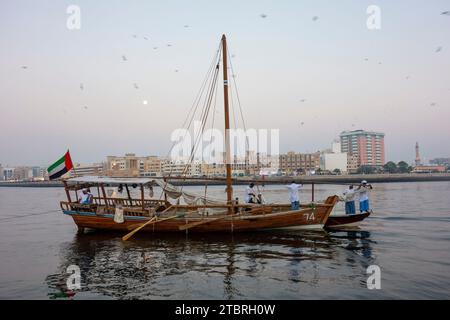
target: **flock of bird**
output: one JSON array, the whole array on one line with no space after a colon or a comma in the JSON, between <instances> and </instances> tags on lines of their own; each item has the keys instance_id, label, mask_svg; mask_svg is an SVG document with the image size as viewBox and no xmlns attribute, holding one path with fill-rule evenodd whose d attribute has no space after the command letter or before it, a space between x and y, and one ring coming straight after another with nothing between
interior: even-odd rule
<instances>
[{"instance_id":1,"label":"flock of bird","mask_svg":"<svg viewBox=\"0 0 450 320\"><path fill-rule=\"evenodd\" d=\"M439 53L443 50L443 46L439 46L435 49L435 53ZM127 56L124 53L121 57L123 62L127 62L128 60ZM450 16L450 11L443 11L440 15ZM268 14L263 13L259 15L263 19L268 18ZM319 20L319 16L313 16L311 21L315 22ZM84 84L81 82L79 87L82 92L84 89ZM138 83L133 83L133 87L138 90L139 88ZM429 104L432 108L437 105L436 101ZM26 65L22 65L21 68L25 70L30 68ZM135 40L139 38L137 34L133 34L132 36ZM141 36L145 41L149 40L148 36ZM305 103L307 99L300 99L300 103ZM146 105L148 104L148 100L143 100L143 104ZM168 47L172 47L172 43L167 43L166 46ZM152 50L156 50L159 48L155 45ZM409 75L404 78L407 80L411 79ZM190 28L190 25L184 25L184 28ZM364 61L368 62L370 58L365 58ZM177 74L179 71L179 69L174 70ZM300 125L303 126L305 122L301 122ZM85 105L84 108L86 110L89 108ZM235 56L233 53L231 56L233 59ZM378 62L379 66L383 62ZM235 75L232 76L235 77Z\"/></svg>"}]
</instances>

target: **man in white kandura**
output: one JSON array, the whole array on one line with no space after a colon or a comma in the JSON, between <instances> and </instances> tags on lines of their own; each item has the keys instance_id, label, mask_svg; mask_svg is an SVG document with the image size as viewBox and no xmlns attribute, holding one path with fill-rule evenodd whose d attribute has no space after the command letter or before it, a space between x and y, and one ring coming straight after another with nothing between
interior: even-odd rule
<instances>
[{"instance_id":1,"label":"man in white kandura","mask_svg":"<svg viewBox=\"0 0 450 320\"><path fill-rule=\"evenodd\" d=\"M246 203L256 203L256 192L254 188L254 183L250 183L248 187L246 189L246 197L245 199Z\"/></svg>"},{"instance_id":2,"label":"man in white kandura","mask_svg":"<svg viewBox=\"0 0 450 320\"><path fill-rule=\"evenodd\" d=\"M360 185L356 190L357 193L359 193L360 211L361 213L365 212L369 212L370 208L369 207L369 197L368 195L369 191L373 189L372 185L368 184L366 180L363 180Z\"/></svg>"},{"instance_id":3,"label":"man in white kandura","mask_svg":"<svg viewBox=\"0 0 450 320\"><path fill-rule=\"evenodd\" d=\"M355 189L354 191L353 185L350 185L348 189L347 189L343 192L345 204L345 210L346 214L354 214L356 213L355 204L354 197L355 199Z\"/></svg>"},{"instance_id":4,"label":"man in white kandura","mask_svg":"<svg viewBox=\"0 0 450 320\"><path fill-rule=\"evenodd\" d=\"M303 186L300 184L296 184L295 181L292 181L292 183L286 186L289 190L289 197L291 204L291 209L294 210L299 210L300 206L299 193L299 189Z\"/></svg>"},{"instance_id":5,"label":"man in white kandura","mask_svg":"<svg viewBox=\"0 0 450 320\"><path fill-rule=\"evenodd\" d=\"M79 203L84 204L91 204L93 199L93 196L88 188L83 188L81 193L79 195Z\"/></svg>"}]
</instances>

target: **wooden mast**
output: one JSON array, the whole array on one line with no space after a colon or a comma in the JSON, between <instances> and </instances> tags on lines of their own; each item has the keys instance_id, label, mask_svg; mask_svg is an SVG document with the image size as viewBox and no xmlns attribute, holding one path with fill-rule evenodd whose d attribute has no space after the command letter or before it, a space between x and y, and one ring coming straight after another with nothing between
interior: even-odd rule
<instances>
[{"instance_id":1,"label":"wooden mast","mask_svg":"<svg viewBox=\"0 0 450 320\"><path fill-rule=\"evenodd\" d=\"M224 93L224 103L225 125L225 132L226 162L226 189L227 195L228 213L231 214L233 213L232 206L231 208L233 197L231 167L230 144L230 121L229 112L228 89L227 56L227 47L226 38L223 34L222 39L223 69Z\"/></svg>"}]
</instances>

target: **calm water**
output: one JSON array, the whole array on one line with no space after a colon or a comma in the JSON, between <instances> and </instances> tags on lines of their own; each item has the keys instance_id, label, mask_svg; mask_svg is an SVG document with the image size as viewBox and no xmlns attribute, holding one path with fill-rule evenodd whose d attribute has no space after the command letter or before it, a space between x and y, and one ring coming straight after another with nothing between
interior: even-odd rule
<instances>
[{"instance_id":1,"label":"calm water","mask_svg":"<svg viewBox=\"0 0 450 320\"><path fill-rule=\"evenodd\" d=\"M58 201L65 198L64 190L57 188L44 189L34 188L0 188L0 299L45 299L60 298L67 277L66 268L73 263L81 268L82 289L76 292L74 299L299 299L321 298L344 299L415 298L419 299L450 298L450 182L429 182L431 183L377 184L371 195L371 201L375 214L369 218L355 231L321 232L262 232L250 234L231 234L208 236L162 235L142 234L127 242L120 241L122 234L92 233L78 236L72 219L58 212L30 216L29 214L58 210ZM368 290L366 284L366 267L376 264L381 268L381 290ZM282 186L266 187L265 198L274 201L286 201L286 193ZM341 186L318 186L316 199L323 199L326 195L341 192ZM208 187L212 196L223 196L223 187ZM303 202L310 198L306 188L301 195ZM236 187L235 191L242 194L243 187ZM342 203L336 210L342 211Z\"/></svg>"}]
</instances>

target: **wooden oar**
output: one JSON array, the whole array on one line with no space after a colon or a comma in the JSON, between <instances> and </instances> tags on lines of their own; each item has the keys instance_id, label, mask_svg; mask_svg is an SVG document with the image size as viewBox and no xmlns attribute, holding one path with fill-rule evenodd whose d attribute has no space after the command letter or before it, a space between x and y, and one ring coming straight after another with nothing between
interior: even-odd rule
<instances>
[{"instance_id":1,"label":"wooden oar","mask_svg":"<svg viewBox=\"0 0 450 320\"><path fill-rule=\"evenodd\" d=\"M177 215L175 216L159 220L156 220L157 217L155 216L151 219L145 223L136 228L132 231L126 235L121 238L123 239L121 240L126 241L136 233L140 230L146 226L150 224L159 222L163 221L177 217ZM173 207L174 206L171 206L169 207L160 213L164 213Z\"/></svg>"},{"instance_id":2,"label":"wooden oar","mask_svg":"<svg viewBox=\"0 0 450 320\"><path fill-rule=\"evenodd\" d=\"M226 215L221 217L209 219L206 219L199 221L179 226L179 229L180 231L187 230L194 227L204 224L216 221L230 217L233 217L238 215L240 214L236 214L234 215Z\"/></svg>"}]
</instances>

